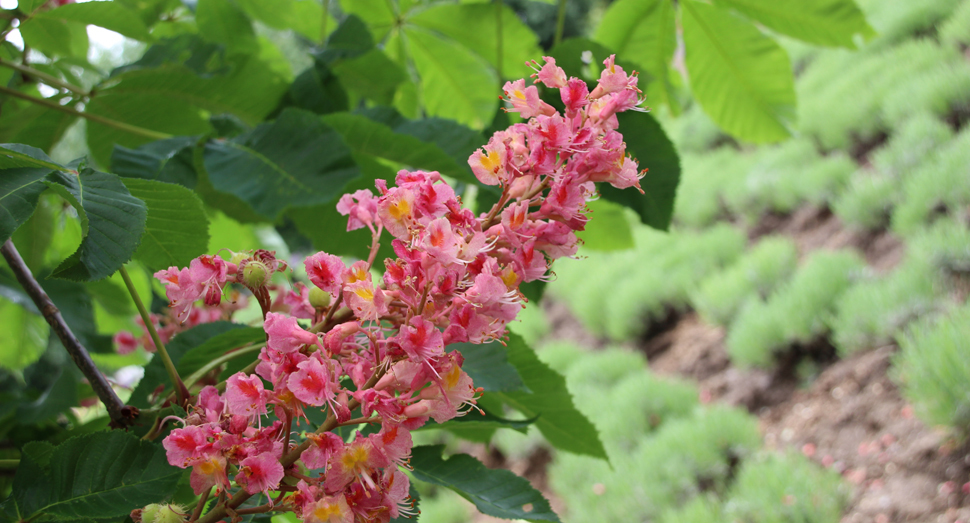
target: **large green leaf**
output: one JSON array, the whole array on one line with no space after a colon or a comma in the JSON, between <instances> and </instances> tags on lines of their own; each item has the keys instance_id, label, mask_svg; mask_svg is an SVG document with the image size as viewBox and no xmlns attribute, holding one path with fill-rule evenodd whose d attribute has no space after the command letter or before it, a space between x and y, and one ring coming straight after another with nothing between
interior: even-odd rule
<instances>
[{"instance_id":1,"label":"large green leaf","mask_svg":"<svg viewBox=\"0 0 970 523\"><path fill-rule=\"evenodd\" d=\"M76 116L42 106L8 99L0 112L0 141L14 143L25 144L43 150L50 150L59 141L70 126L79 119ZM66 106L74 108L72 103Z\"/></svg>"},{"instance_id":2,"label":"large green leaf","mask_svg":"<svg viewBox=\"0 0 970 523\"><path fill-rule=\"evenodd\" d=\"M69 3L47 11L37 13L34 19L45 19L70 21L99 26L116 32L133 39L143 41L149 41L151 37L145 25L135 12L129 9L119 2L102 2Z\"/></svg>"},{"instance_id":3,"label":"large green leaf","mask_svg":"<svg viewBox=\"0 0 970 523\"><path fill-rule=\"evenodd\" d=\"M584 248L596 251L612 251L629 249L634 247L634 241L629 221L624 208L605 199L598 199L587 204L590 211L585 230L576 234L583 243Z\"/></svg>"},{"instance_id":4,"label":"large green leaf","mask_svg":"<svg viewBox=\"0 0 970 523\"><path fill-rule=\"evenodd\" d=\"M22 369L37 360L46 348L49 331L49 327L43 317L28 312L25 308L6 299L0 297L0 354L0 366L16 370Z\"/></svg>"},{"instance_id":5,"label":"large green leaf","mask_svg":"<svg viewBox=\"0 0 970 523\"><path fill-rule=\"evenodd\" d=\"M14 512L20 520L27 521L41 516L57 521L101 521L111 518L123 518L134 509L166 499L173 494L183 471L168 464L165 451L161 445L139 440L136 436L122 431L111 431L88 434L70 439L51 450L45 446L40 454L35 451L26 455L30 462L16 471L11 498Z\"/></svg>"},{"instance_id":6,"label":"large green leaf","mask_svg":"<svg viewBox=\"0 0 970 523\"><path fill-rule=\"evenodd\" d=\"M407 79L407 75L398 64L390 60L383 50L374 48L356 57L346 59L333 64L332 69L339 79L341 84L350 91L384 105L390 105L393 101L393 97L398 86Z\"/></svg>"},{"instance_id":7,"label":"large green leaf","mask_svg":"<svg viewBox=\"0 0 970 523\"><path fill-rule=\"evenodd\" d=\"M48 293L51 300L59 310L63 318L77 338L88 351L94 353L109 353L114 351L111 336L104 335L99 333L95 320L92 298L84 285L74 282L57 279L46 278L41 281L42 288Z\"/></svg>"},{"instance_id":8,"label":"large green leaf","mask_svg":"<svg viewBox=\"0 0 970 523\"><path fill-rule=\"evenodd\" d=\"M225 44L227 49L234 52L253 53L259 50L252 24L243 11L234 3L229 0L199 0L196 9L196 20L200 35L207 40L214 42Z\"/></svg>"},{"instance_id":9,"label":"large green leaf","mask_svg":"<svg viewBox=\"0 0 970 523\"><path fill-rule=\"evenodd\" d=\"M621 58L634 63L651 74L654 80L646 85L648 103L654 105L667 104L674 108L678 107L670 80L671 72L670 67L677 44L674 10L673 4L667 0L619 0L610 5L596 31L595 39L613 51Z\"/></svg>"},{"instance_id":10,"label":"large green leaf","mask_svg":"<svg viewBox=\"0 0 970 523\"><path fill-rule=\"evenodd\" d=\"M277 29L292 29L314 42L319 42L325 36L322 33L324 23L330 32L337 26L336 22L329 13L324 14L322 4L314 0L276 0L271 2L263 0L236 0L236 4L240 6L249 16Z\"/></svg>"},{"instance_id":11,"label":"large green leaf","mask_svg":"<svg viewBox=\"0 0 970 523\"><path fill-rule=\"evenodd\" d=\"M776 31L814 44L855 48L854 36L859 35L866 38L875 36L875 32L867 22L864 14L854 0L715 0L713 4L731 8Z\"/></svg>"},{"instance_id":12,"label":"large green leaf","mask_svg":"<svg viewBox=\"0 0 970 523\"><path fill-rule=\"evenodd\" d=\"M267 335L262 327L247 327L240 325L210 338L201 344L194 347L185 353L178 363L177 368L180 376L186 377L200 369L214 359L227 353L228 351L265 340ZM249 360L253 362L256 358L256 353L249 353Z\"/></svg>"},{"instance_id":13,"label":"large green leaf","mask_svg":"<svg viewBox=\"0 0 970 523\"><path fill-rule=\"evenodd\" d=\"M450 118L475 129L483 129L491 120L498 107L500 93L498 77L483 59L455 41L442 37L425 29L408 25L404 30L411 58L420 76L420 91L424 107L429 115Z\"/></svg>"},{"instance_id":14,"label":"large green leaf","mask_svg":"<svg viewBox=\"0 0 970 523\"><path fill-rule=\"evenodd\" d=\"M474 182L474 178L466 164L459 164L438 146L407 134L398 133L389 127L361 115L346 113L336 113L322 117L324 121L339 133L355 152L365 154L403 164L415 169L435 170L444 175L469 182Z\"/></svg>"},{"instance_id":15,"label":"large green leaf","mask_svg":"<svg viewBox=\"0 0 970 523\"><path fill-rule=\"evenodd\" d=\"M34 17L24 21L19 27L20 32L26 45L49 56L70 56L82 58L86 57L89 43L85 24L80 22L50 18Z\"/></svg>"},{"instance_id":16,"label":"large green leaf","mask_svg":"<svg viewBox=\"0 0 970 523\"><path fill-rule=\"evenodd\" d=\"M131 259L137 248L144 231L147 212L145 204L131 195L118 176L97 171L85 166L76 173L55 172L51 174L48 185L71 203L80 217L84 238L78 250L54 270L53 276L78 281L95 281L109 276Z\"/></svg>"},{"instance_id":17,"label":"large green leaf","mask_svg":"<svg viewBox=\"0 0 970 523\"><path fill-rule=\"evenodd\" d=\"M223 321L201 324L178 334L165 346L174 364L178 367L183 356L191 350L222 334L235 330L250 329L246 326ZM172 387L163 363L159 357L154 357L145 368L144 376L133 391L128 403L139 408L146 408L150 406L149 400L154 391L161 385L164 391L171 391Z\"/></svg>"},{"instance_id":18,"label":"large green leaf","mask_svg":"<svg viewBox=\"0 0 970 523\"><path fill-rule=\"evenodd\" d=\"M22 225L28 220L33 213L40 195L47 187L42 181L52 171L48 168L13 168L0 170L0 243L5 242Z\"/></svg>"},{"instance_id":19,"label":"large green leaf","mask_svg":"<svg viewBox=\"0 0 970 523\"><path fill-rule=\"evenodd\" d=\"M730 134L745 141L760 143L779 141L788 137L795 118L795 94L791 66L788 56L780 46L750 23L734 14L694 0L684 0L681 4L686 63L693 95L713 121Z\"/></svg>"},{"instance_id":20,"label":"large green leaf","mask_svg":"<svg viewBox=\"0 0 970 523\"><path fill-rule=\"evenodd\" d=\"M204 161L209 181L216 190L236 196L249 204L258 214L274 220L288 207L306 206L328 202L339 196L342 187L360 174L349 149L336 131L310 112L287 108L275 122L260 125L251 132L231 140L211 142L205 146Z\"/></svg>"},{"instance_id":21,"label":"large green leaf","mask_svg":"<svg viewBox=\"0 0 970 523\"><path fill-rule=\"evenodd\" d=\"M571 396L566 386L565 378L540 361L533 350L516 334L510 332L508 344L508 358L518 371L524 383L532 392L496 392L492 394L528 417L539 416L535 425L552 445L559 449L578 454L582 454L604 459L608 458L595 426L575 407Z\"/></svg>"},{"instance_id":22,"label":"large green leaf","mask_svg":"<svg viewBox=\"0 0 970 523\"><path fill-rule=\"evenodd\" d=\"M649 169L640 182L644 195L632 188L617 189L607 184L599 184L599 190L605 199L627 206L636 212L643 223L659 230L668 230L672 216L677 188L680 178L681 170L679 157L672 143L659 124L651 115L637 112L627 112L618 115L619 131L623 133L627 146L627 154L637 159L641 169Z\"/></svg>"},{"instance_id":23,"label":"large green leaf","mask_svg":"<svg viewBox=\"0 0 970 523\"><path fill-rule=\"evenodd\" d=\"M509 364L506 351L506 347L497 341L485 344L460 343L449 345L449 350L458 350L464 358L462 369L472 378L475 387L482 387L486 392L513 391L521 391L531 392L525 386L515 367Z\"/></svg>"},{"instance_id":24,"label":"large green leaf","mask_svg":"<svg viewBox=\"0 0 970 523\"><path fill-rule=\"evenodd\" d=\"M154 180L181 185L193 190L197 182L197 177L193 162L193 148L197 140L193 137L177 137L169 139L156 141L131 149L115 145L111 159L111 171L121 177Z\"/></svg>"},{"instance_id":25,"label":"large green leaf","mask_svg":"<svg viewBox=\"0 0 970 523\"><path fill-rule=\"evenodd\" d=\"M13 143L15 144L0 144L0 169L21 168L31 167L34 168L45 168L49 170L67 170L67 168L55 162L43 151L37 148L26 145Z\"/></svg>"},{"instance_id":26,"label":"large green leaf","mask_svg":"<svg viewBox=\"0 0 970 523\"><path fill-rule=\"evenodd\" d=\"M552 510L547 500L526 480L507 470L486 468L480 461L466 454L453 455L448 459L442 459L443 445L415 447L412 451L411 462L414 477L418 480L448 488L475 504L479 511L487 515L507 519L535 521L541 520L558 522L559 518Z\"/></svg>"},{"instance_id":27,"label":"large green leaf","mask_svg":"<svg viewBox=\"0 0 970 523\"><path fill-rule=\"evenodd\" d=\"M210 74L200 75L186 66L172 64L149 69L135 68L116 74L99 87L86 108L87 112L140 127L174 135L201 135L212 131L207 115L228 113L236 116L249 125L256 125L275 108L288 86L288 82L269 65L256 56L240 55L230 66L230 74ZM147 137L94 122L88 122L88 144L92 154L99 163L106 165L115 145L135 147L151 140Z\"/></svg>"},{"instance_id":28,"label":"large green leaf","mask_svg":"<svg viewBox=\"0 0 970 523\"><path fill-rule=\"evenodd\" d=\"M425 10L420 11L407 18L407 22L441 34L464 46L485 60L493 67L501 70L505 78L520 78L529 76L532 72L525 62L540 59L542 52L538 45L538 39L535 33L521 21L517 14L508 6L501 6L501 64L499 64L497 15L496 6L487 4L440 4Z\"/></svg>"},{"instance_id":29,"label":"large green leaf","mask_svg":"<svg viewBox=\"0 0 970 523\"><path fill-rule=\"evenodd\" d=\"M122 181L133 196L143 201L147 207L147 217L144 234L134 257L140 261L152 272L173 266L184 267L195 257L205 254L209 242L208 219L201 200L194 191L178 185L151 180L129 178Z\"/></svg>"},{"instance_id":30,"label":"large green leaf","mask_svg":"<svg viewBox=\"0 0 970 523\"><path fill-rule=\"evenodd\" d=\"M286 105L310 111L319 114L324 114L345 111L350 107L347 94L339 79L327 64L317 58L312 66L308 68L297 77L291 85L287 94Z\"/></svg>"},{"instance_id":31,"label":"large green leaf","mask_svg":"<svg viewBox=\"0 0 970 523\"><path fill-rule=\"evenodd\" d=\"M393 3L386 0L340 0L340 7L348 14L356 15L366 22L374 38L379 41L383 40L390 30L396 23L397 13L393 10L395 7Z\"/></svg>"}]
</instances>

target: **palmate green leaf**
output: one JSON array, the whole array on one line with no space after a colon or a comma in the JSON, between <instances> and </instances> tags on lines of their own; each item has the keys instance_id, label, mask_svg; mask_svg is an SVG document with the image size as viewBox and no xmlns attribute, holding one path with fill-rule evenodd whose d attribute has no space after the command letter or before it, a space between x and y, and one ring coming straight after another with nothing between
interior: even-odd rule
<instances>
[{"instance_id":1,"label":"palmate green leaf","mask_svg":"<svg viewBox=\"0 0 970 523\"><path fill-rule=\"evenodd\" d=\"M876 33L866 20L863 12L853 0L714 0L714 5L731 8L780 33L814 44L855 48L854 37L859 35L865 38L872 38Z\"/></svg>"},{"instance_id":2,"label":"palmate green leaf","mask_svg":"<svg viewBox=\"0 0 970 523\"><path fill-rule=\"evenodd\" d=\"M176 137L169 139L151 142L133 149L120 146L115 146L111 159L111 171L124 178L136 178L177 184L193 190L197 182L197 176L193 163L193 149L198 139L193 137Z\"/></svg>"},{"instance_id":3,"label":"palmate green leaf","mask_svg":"<svg viewBox=\"0 0 970 523\"><path fill-rule=\"evenodd\" d=\"M187 267L192 259L206 253L209 241L208 218L201 200L194 191L178 185L151 180L129 178L122 181L132 195L143 201L147 207L147 216L144 233L134 257L143 263L150 273L173 266Z\"/></svg>"},{"instance_id":4,"label":"palmate green leaf","mask_svg":"<svg viewBox=\"0 0 970 523\"><path fill-rule=\"evenodd\" d=\"M500 91L498 77L483 59L462 45L422 28L408 25L403 32L412 60L420 76L420 92L427 115L453 119L474 129L483 129L492 119L498 107Z\"/></svg>"},{"instance_id":5,"label":"palmate green leaf","mask_svg":"<svg viewBox=\"0 0 970 523\"><path fill-rule=\"evenodd\" d=\"M53 271L52 276L77 281L95 281L109 276L131 259L137 248L144 231L147 212L145 204L131 195L118 176L97 171L85 166L76 173L53 172L47 184L74 206L80 218L84 238L78 250Z\"/></svg>"},{"instance_id":6,"label":"palmate green leaf","mask_svg":"<svg viewBox=\"0 0 970 523\"><path fill-rule=\"evenodd\" d=\"M532 60L539 60L542 54L536 34L520 20L517 14L509 6L502 6L501 14L502 32L502 59L500 65L498 60L497 18L495 5L487 4L441 4L415 13L407 18L408 23L439 33L456 42L475 53L497 70L501 69L504 78L520 78L529 76L533 72L525 63Z\"/></svg>"},{"instance_id":7,"label":"palmate green leaf","mask_svg":"<svg viewBox=\"0 0 970 523\"><path fill-rule=\"evenodd\" d=\"M394 4L385 0L340 0L340 7L345 13L355 15L362 19L370 29L374 39L381 42L396 23L396 13L392 10Z\"/></svg>"},{"instance_id":8,"label":"palmate green leaf","mask_svg":"<svg viewBox=\"0 0 970 523\"><path fill-rule=\"evenodd\" d=\"M290 87L285 101L286 105L313 112L317 114L325 114L349 110L349 102L347 94L340 80L329 66L321 60L316 59L313 66L307 69L296 78Z\"/></svg>"},{"instance_id":9,"label":"palmate green leaf","mask_svg":"<svg viewBox=\"0 0 970 523\"><path fill-rule=\"evenodd\" d=\"M634 246L634 240L626 214L623 206L612 203L605 199L599 199L586 204L590 210L588 222L584 231L577 233L585 249L604 252L629 249Z\"/></svg>"},{"instance_id":10,"label":"palmate green leaf","mask_svg":"<svg viewBox=\"0 0 970 523\"><path fill-rule=\"evenodd\" d=\"M468 182L474 182L474 178L466 163L459 164L439 147L408 134L399 133L387 126L361 115L348 113L337 113L323 116L323 121L340 133L346 143L356 152L406 165L414 169L435 170L444 175Z\"/></svg>"},{"instance_id":11,"label":"palmate green leaf","mask_svg":"<svg viewBox=\"0 0 970 523\"><path fill-rule=\"evenodd\" d=\"M14 168L0 170L0 242L4 242L10 238L16 230L28 220L33 213L41 193L47 188L43 181L52 170L48 168Z\"/></svg>"},{"instance_id":12,"label":"palmate green leaf","mask_svg":"<svg viewBox=\"0 0 970 523\"><path fill-rule=\"evenodd\" d=\"M516 368L509 364L506 351L506 347L497 341L485 344L457 343L448 346L449 351L456 350L460 352L464 358L462 369L472 378L475 387L482 387L486 392L515 391L531 392L524 384Z\"/></svg>"},{"instance_id":13,"label":"palmate green leaf","mask_svg":"<svg viewBox=\"0 0 970 523\"><path fill-rule=\"evenodd\" d=\"M15 370L22 369L37 360L43 353L47 345L49 327L43 317L29 312L23 307L0 297L0 354L0 366Z\"/></svg>"},{"instance_id":14,"label":"palmate green leaf","mask_svg":"<svg viewBox=\"0 0 970 523\"><path fill-rule=\"evenodd\" d=\"M407 79L407 75L401 67L387 56L383 50L375 48L355 57L339 61L332 66L333 72L339 77L341 85L350 91L384 105L391 105L397 87Z\"/></svg>"},{"instance_id":15,"label":"palmate green leaf","mask_svg":"<svg viewBox=\"0 0 970 523\"><path fill-rule=\"evenodd\" d=\"M784 50L773 40L758 30L755 26L732 13L694 0L684 0L681 4L683 34L688 72L693 95L713 121L730 134L745 141L763 143L779 141L788 137L795 118L795 94L790 61Z\"/></svg>"},{"instance_id":16,"label":"palmate green leaf","mask_svg":"<svg viewBox=\"0 0 970 523\"><path fill-rule=\"evenodd\" d=\"M225 333L242 329L251 329L247 326L223 321L201 324L178 334L166 345L166 349L174 364L178 367L183 356L193 348L201 346L209 340ZM160 358L154 357L145 367L144 376L133 391L128 403L139 408L150 408L149 398L159 385L163 385L165 393L172 391L172 385L165 370L164 365Z\"/></svg>"},{"instance_id":17,"label":"palmate green leaf","mask_svg":"<svg viewBox=\"0 0 970 523\"><path fill-rule=\"evenodd\" d=\"M529 417L538 416L535 425L549 442L557 449L604 459L608 457L594 425L575 407L571 396L566 386L565 378L538 359L534 351L516 334L510 332L508 344L508 358L518 371L524 383L532 392L497 392L490 394Z\"/></svg>"},{"instance_id":18,"label":"palmate green leaf","mask_svg":"<svg viewBox=\"0 0 970 523\"><path fill-rule=\"evenodd\" d=\"M446 459L442 458L443 445L415 447L412 451L411 462L414 477L418 480L448 488L475 504L477 509L484 514L500 518L533 521L560 521L558 517L552 510L547 500L526 480L507 470L486 468L480 461L466 454L458 454Z\"/></svg>"},{"instance_id":19,"label":"palmate green leaf","mask_svg":"<svg viewBox=\"0 0 970 523\"><path fill-rule=\"evenodd\" d=\"M89 43L85 24L77 21L37 17L33 17L24 21L19 27L20 32L26 45L49 56L69 56L81 58L86 57Z\"/></svg>"},{"instance_id":20,"label":"palmate green leaf","mask_svg":"<svg viewBox=\"0 0 970 523\"><path fill-rule=\"evenodd\" d=\"M61 20L99 26L139 41L150 41L151 37L147 28L139 17L137 13L118 2L102 2L69 3L50 10L35 14L34 19Z\"/></svg>"},{"instance_id":21,"label":"palmate green leaf","mask_svg":"<svg viewBox=\"0 0 970 523\"><path fill-rule=\"evenodd\" d=\"M168 464L165 451L160 444L142 441L132 434L117 430L87 434L70 439L50 450L46 447L31 450L28 466L17 469L11 497L13 511L19 519L26 521L41 516L57 521L104 520L110 518L123 518L134 509L166 499L173 494L183 471Z\"/></svg>"},{"instance_id":22,"label":"palmate green leaf","mask_svg":"<svg viewBox=\"0 0 970 523\"><path fill-rule=\"evenodd\" d=\"M645 193L641 194L634 188L618 189L604 183L598 184L601 195L606 199L633 209L639 216L642 223L660 230L668 230L672 218L676 193L681 173L680 159L672 143L656 120L651 115L637 112L626 112L618 115L619 129L623 134L627 147L627 154L638 160L640 169L649 169L639 183Z\"/></svg>"},{"instance_id":23,"label":"palmate green leaf","mask_svg":"<svg viewBox=\"0 0 970 523\"><path fill-rule=\"evenodd\" d=\"M622 59L636 64L639 69L649 72L655 81L647 83L645 91L651 105L667 104L676 112L679 108L670 79L671 72L670 67L677 44L676 39L676 29L673 3L666 0L619 0L610 5L596 31L595 40L614 51Z\"/></svg>"},{"instance_id":24,"label":"palmate green leaf","mask_svg":"<svg viewBox=\"0 0 970 523\"><path fill-rule=\"evenodd\" d=\"M342 187L360 174L349 149L338 132L311 113L295 109L286 109L275 122L260 125L251 132L231 140L211 142L205 146L204 161L209 181L216 190L236 196L250 205L256 213L270 219L277 219L286 208L326 203L340 195Z\"/></svg>"}]
</instances>

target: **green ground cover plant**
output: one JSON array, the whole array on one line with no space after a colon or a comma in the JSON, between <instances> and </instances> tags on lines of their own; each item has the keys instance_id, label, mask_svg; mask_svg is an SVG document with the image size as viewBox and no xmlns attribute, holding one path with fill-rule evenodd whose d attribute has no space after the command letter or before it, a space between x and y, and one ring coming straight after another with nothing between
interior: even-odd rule
<instances>
[{"instance_id":1,"label":"green ground cover plant","mask_svg":"<svg viewBox=\"0 0 970 523\"><path fill-rule=\"evenodd\" d=\"M892 214L892 229L903 235L911 234L940 215L956 213L970 202L970 187L967 183L967 166L970 162L970 128L966 128L929 155L926 161L906 178L902 191L902 201Z\"/></svg>"},{"instance_id":2,"label":"green ground cover plant","mask_svg":"<svg viewBox=\"0 0 970 523\"><path fill-rule=\"evenodd\" d=\"M790 281L780 286L765 301L753 297L741 311L729 328L726 344L732 361L743 366L771 366L777 354L793 344L808 344L826 333L828 320L833 312L837 299L862 273L864 262L858 255L850 251L819 251L811 255L797 270Z\"/></svg>"}]
</instances>

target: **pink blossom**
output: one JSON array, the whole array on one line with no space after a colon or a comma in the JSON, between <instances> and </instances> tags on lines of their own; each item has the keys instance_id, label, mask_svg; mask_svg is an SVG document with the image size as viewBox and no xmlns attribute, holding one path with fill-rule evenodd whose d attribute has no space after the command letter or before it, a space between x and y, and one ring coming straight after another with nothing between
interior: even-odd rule
<instances>
[{"instance_id":1,"label":"pink blossom","mask_svg":"<svg viewBox=\"0 0 970 523\"><path fill-rule=\"evenodd\" d=\"M342 283L341 275L347 269L343 262L339 257L323 252L319 252L305 259L305 266L307 274L311 282L319 288L332 294L339 293Z\"/></svg>"},{"instance_id":2,"label":"pink blossom","mask_svg":"<svg viewBox=\"0 0 970 523\"><path fill-rule=\"evenodd\" d=\"M296 319L283 314L270 312L266 314L266 319L264 323L264 329L268 336L267 344L269 348L285 352L295 352L305 345L316 345L322 349L323 347L317 335L307 331L300 327Z\"/></svg>"},{"instance_id":3,"label":"pink blossom","mask_svg":"<svg viewBox=\"0 0 970 523\"><path fill-rule=\"evenodd\" d=\"M367 226L373 230L375 223L379 223L378 217L377 200L371 191L365 189L356 191L352 194L344 194L338 202L336 209L341 215L348 216L348 221L347 232Z\"/></svg>"},{"instance_id":4,"label":"pink blossom","mask_svg":"<svg viewBox=\"0 0 970 523\"><path fill-rule=\"evenodd\" d=\"M268 491L277 489L284 475L283 465L278 460L278 455L273 455L269 453L264 453L249 457L241 461L239 471L234 480L252 495L260 491L269 496Z\"/></svg>"},{"instance_id":5,"label":"pink blossom","mask_svg":"<svg viewBox=\"0 0 970 523\"><path fill-rule=\"evenodd\" d=\"M267 414L264 386L260 378L254 375L248 376L242 372L238 372L227 380L226 391L224 397L227 413L243 416L252 420L260 415Z\"/></svg>"},{"instance_id":6,"label":"pink blossom","mask_svg":"<svg viewBox=\"0 0 970 523\"><path fill-rule=\"evenodd\" d=\"M298 370L290 375L287 382L287 386L297 399L308 405L319 406L332 402L340 385L336 381L330 361L323 362L319 356L320 352L314 355L297 365Z\"/></svg>"}]
</instances>

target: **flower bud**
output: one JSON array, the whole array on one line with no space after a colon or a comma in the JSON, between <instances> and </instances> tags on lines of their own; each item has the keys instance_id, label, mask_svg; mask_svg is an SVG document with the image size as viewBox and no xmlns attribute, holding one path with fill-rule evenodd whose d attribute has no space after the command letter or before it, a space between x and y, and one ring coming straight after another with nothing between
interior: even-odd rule
<instances>
[{"instance_id":1,"label":"flower bud","mask_svg":"<svg viewBox=\"0 0 970 523\"><path fill-rule=\"evenodd\" d=\"M272 272L262 262L254 260L248 260L242 267L242 282L251 289L254 289L265 286L268 282Z\"/></svg>"},{"instance_id":2,"label":"flower bud","mask_svg":"<svg viewBox=\"0 0 970 523\"><path fill-rule=\"evenodd\" d=\"M245 260L250 257L250 256L243 252L239 252L237 253L233 253L230 259L230 263L237 266Z\"/></svg>"},{"instance_id":3,"label":"flower bud","mask_svg":"<svg viewBox=\"0 0 970 523\"><path fill-rule=\"evenodd\" d=\"M319 288L314 287L309 290L309 301L312 306L317 309L323 309L329 306L331 301L331 297L330 293Z\"/></svg>"}]
</instances>

